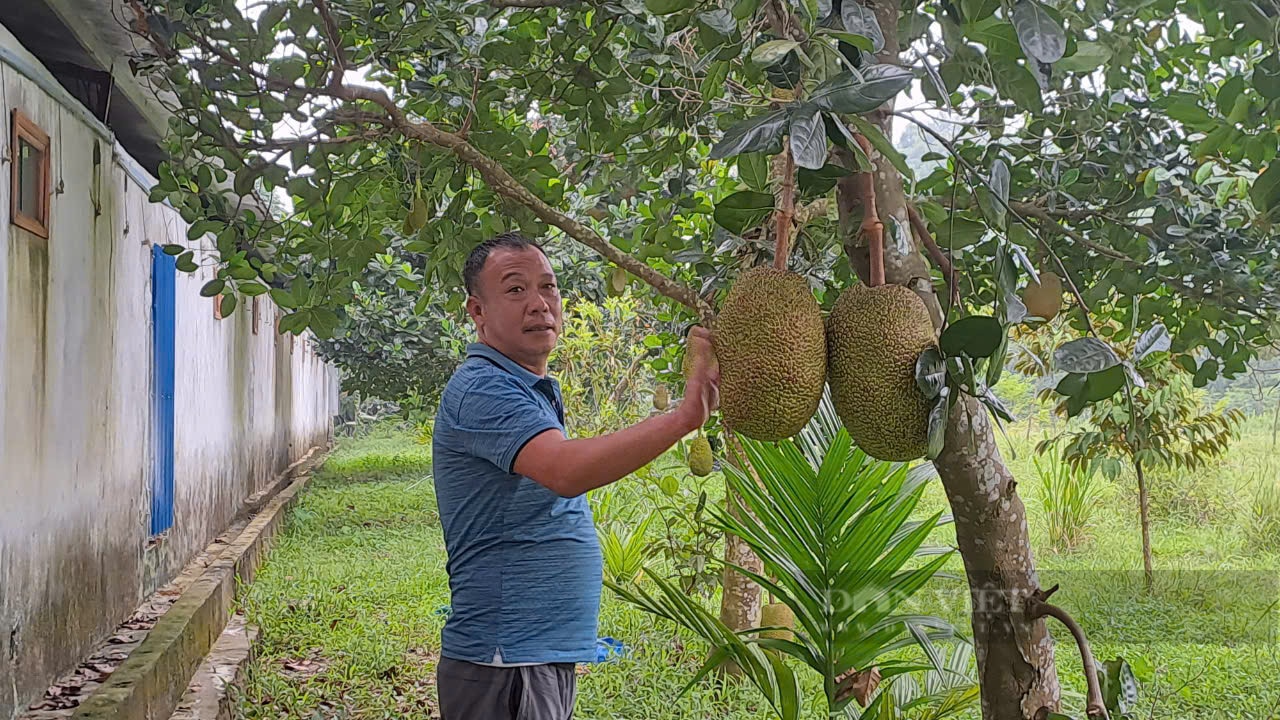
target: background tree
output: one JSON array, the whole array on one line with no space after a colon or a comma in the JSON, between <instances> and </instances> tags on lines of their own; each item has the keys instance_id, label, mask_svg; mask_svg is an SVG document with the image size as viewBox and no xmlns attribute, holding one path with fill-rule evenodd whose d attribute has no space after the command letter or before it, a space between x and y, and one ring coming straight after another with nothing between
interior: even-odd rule
<instances>
[{"instance_id":1,"label":"background tree","mask_svg":"<svg viewBox=\"0 0 1280 720\"><path fill-rule=\"evenodd\" d=\"M192 236L216 235L222 291L270 294L287 312L282 329L331 335L372 259L398 237L427 259L420 283L458 300L461 256L478 239L513 227L564 234L656 290L680 318L709 320L722 285L788 235L823 302L870 270L869 240L883 226L886 280L918 290L940 323L988 307L1004 328L1020 321L1015 289L1036 251L1063 277L1081 309L1104 305L1118 327L1115 343L1159 320L1171 330L1174 352L1204 357L1195 372L1235 374L1267 339L1279 265L1267 232L1280 196L1280 176L1274 169L1280 58L1275 52L1276 0L1113 2L1090 0L1054 7L1032 0L878 4L767 0L570 2L566 0L495 0L491 4L358 0L260 3L246 16L232 0L129 0L148 48L132 65L161 84L175 108L173 151L152 197L169 199L192 224ZM969 373L967 393L956 393L936 463L954 511L957 539L974 599L973 629L986 718L1021 718L1058 705L1058 689L1048 631L1021 604L1040 589L1014 481L1000 459L981 398L991 383ZM895 116L931 129L918 115L932 111L961 126L959 134L932 133L944 161L919 178L887 141ZM258 188L290 198L282 212L249 212L246 200ZM912 82L934 105L895 111L892 97ZM785 147L800 171L768 162ZM1094 333L1089 313L1072 316L1079 332Z\"/></svg>"},{"instance_id":2,"label":"background tree","mask_svg":"<svg viewBox=\"0 0 1280 720\"><path fill-rule=\"evenodd\" d=\"M1061 453L1062 460L1080 472L1094 466L1114 482L1126 466L1131 467L1137 480L1145 582L1148 592L1152 589L1154 577L1149 510L1149 490L1145 472L1156 467L1191 472L1224 455L1245 416L1236 409L1204 409L1204 393L1193 389L1194 379L1180 370L1167 352L1169 342L1163 326L1158 326L1131 343L1127 356L1134 358L1131 365L1118 363L1110 369L1087 375L1071 373L1062 378L1056 388L1043 390L1040 395L1045 401L1057 396L1056 412L1070 418L1088 407L1088 426L1070 428L1039 443L1039 452L1052 447ZM1176 362L1183 367L1196 367L1195 359L1180 355Z\"/></svg>"}]
</instances>

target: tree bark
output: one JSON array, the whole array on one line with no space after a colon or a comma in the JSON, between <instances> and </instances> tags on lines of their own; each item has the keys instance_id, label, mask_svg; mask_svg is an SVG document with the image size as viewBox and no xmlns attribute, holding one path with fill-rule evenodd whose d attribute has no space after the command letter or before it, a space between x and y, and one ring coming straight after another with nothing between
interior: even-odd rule
<instances>
[{"instance_id":1,"label":"tree bark","mask_svg":"<svg viewBox=\"0 0 1280 720\"><path fill-rule=\"evenodd\" d=\"M1149 496L1141 461L1135 457L1134 464L1139 491L1140 518L1144 571L1144 586L1147 593L1152 591L1154 584L1153 556L1151 546L1149 511Z\"/></svg>"},{"instance_id":2,"label":"tree bark","mask_svg":"<svg viewBox=\"0 0 1280 720\"><path fill-rule=\"evenodd\" d=\"M731 629L740 630L758 626L761 612L761 588L753 581L735 570L731 565L742 567L757 573L763 570L761 561L744 542L730 533L725 533L724 567L722 578L722 591L720 617L722 622ZM730 429L725 431L726 459L736 467L751 472L736 438ZM735 517L740 517L740 504L727 485L725 499L728 511Z\"/></svg>"},{"instance_id":3,"label":"tree bark","mask_svg":"<svg viewBox=\"0 0 1280 720\"><path fill-rule=\"evenodd\" d=\"M1016 491L1016 483L1000 455L986 411L976 400L966 397L957 402L949 418L944 450L935 462L952 510L957 540L970 588L973 634L984 720L1030 720L1045 708L1056 712L1060 698L1053 642L1043 619L1033 619L1025 613L1024 601L1040 588L1028 535L1025 508ZM924 299L937 325L941 324L941 310L926 260L915 242L910 253L899 253L896 242L886 242L885 263L886 281L910 287ZM873 153L873 177L880 216L885 223L910 223L901 176L887 158ZM849 214L859 212L853 178L844 178L837 184L837 203L845 248L856 272L867 281L868 249L858 236L856 220ZM873 8L887 41L880 62L898 62L898 4L878 2ZM891 116L884 109L870 118L891 138Z\"/></svg>"}]
</instances>

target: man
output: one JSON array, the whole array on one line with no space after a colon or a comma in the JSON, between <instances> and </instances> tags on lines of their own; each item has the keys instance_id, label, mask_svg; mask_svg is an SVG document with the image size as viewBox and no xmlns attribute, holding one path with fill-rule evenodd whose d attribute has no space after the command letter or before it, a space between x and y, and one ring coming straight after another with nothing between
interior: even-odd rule
<instances>
[{"instance_id":1,"label":"man","mask_svg":"<svg viewBox=\"0 0 1280 720\"><path fill-rule=\"evenodd\" d=\"M479 335L443 392L433 436L434 481L448 558L453 610L444 628L437 680L442 720L563 720L571 717L576 694L575 663L594 660L603 561L585 492L619 480L657 458L681 438L701 427L718 404L718 378L707 331L695 327L688 341L698 362L687 384L685 401L672 411L606 436L566 440L560 387L547 373L547 362L562 327L561 300L554 272L540 247L515 232L485 241L471 253L464 270L468 310Z\"/></svg>"}]
</instances>

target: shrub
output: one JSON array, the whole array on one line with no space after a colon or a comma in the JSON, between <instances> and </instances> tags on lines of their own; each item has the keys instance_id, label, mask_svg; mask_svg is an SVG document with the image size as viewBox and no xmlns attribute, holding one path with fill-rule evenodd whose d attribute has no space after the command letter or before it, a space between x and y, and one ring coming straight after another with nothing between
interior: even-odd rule
<instances>
[{"instance_id":1,"label":"shrub","mask_svg":"<svg viewBox=\"0 0 1280 720\"><path fill-rule=\"evenodd\" d=\"M1265 551L1280 551L1280 487L1272 477L1265 477L1255 488L1250 511L1249 521L1246 527L1246 535L1250 547Z\"/></svg>"},{"instance_id":2,"label":"shrub","mask_svg":"<svg viewBox=\"0 0 1280 720\"><path fill-rule=\"evenodd\" d=\"M1099 502L1100 485L1093 464L1077 465L1069 464L1056 454L1032 457L1041 484L1040 503L1046 523L1051 546L1058 551L1069 551L1081 545L1087 538L1090 525Z\"/></svg>"}]
</instances>

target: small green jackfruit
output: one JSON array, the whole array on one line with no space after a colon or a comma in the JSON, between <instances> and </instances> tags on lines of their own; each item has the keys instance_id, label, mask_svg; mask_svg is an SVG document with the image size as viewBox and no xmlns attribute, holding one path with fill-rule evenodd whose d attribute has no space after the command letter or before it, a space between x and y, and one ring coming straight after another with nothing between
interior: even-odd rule
<instances>
[{"instance_id":1,"label":"small green jackfruit","mask_svg":"<svg viewBox=\"0 0 1280 720\"><path fill-rule=\"evenodd\" d=\"M669 405L669 394L665 385L659 385L655 390L653 394L653 405L656 410L661 411L665 411Z\"/></svg>"},{"instance_id":2,"label":"small green jackfruit","mask_svg":"<svg viewBox=\"0 0 1280 720\"><path fill-rule=\"evenodd\" d=\"M827 320L827 336L829 379L835 408L855 444L870 456L887 461L906 461L922 457L927 453L927 430L930 405L919 389L915 377L916 362L922 352L937 341L928 310L919 296L902 285L885 285L874 288L858 286L844 292L837 300Z\"/></svg>"},{"instance_id":3,"label":"small green jackfruit","mask_svg":"<svg viewBox=\"0 0 1280 720\"><path fill-rule=\"evenodd\" d=\"M730 291L716 320L714 336L715 354L719 364L721 412L726 426L746 436L763 442L789 438L801 430L813 416L822 396L827 370L826 342L821 311L804 277L763 265L748 271L741 276Z\"/></svg>"},{"instance_id":4,"label":"small green jackfruit","mask_svg":"<svg viewBox=\"0 0 1280 720\"><path fill-rule=\"evenodd\" d=\"M1063 285L1061 279L1054 272L1040 272L1038 283L1033 280L1028 283L1023 295L1023 301L1029 314L1047 320L1051 320L1060 312L1062 305Z\"/></svg>"},{"instance_id":5,"label":"small green jackfruit","mask_svg":"<svg viewBox=\"0 0 1280 720\"><path fill-rule=\"evenodd\" d=\"M619 296L623 294L626 288L628 279L626 271L619 267L614 267L608 275L606 286L606 294L612 297Z\"/></svg>"},{"instance_id":6,"label":"small green jackfruit","mask_svg":"<svg viewBox=\"0 0 1280 720\"><path fill-rule=\"evenodd\" d=\"M688 453L687 460L690 471L696 476L705 476L711 473L714 465L714 461L709 441L704 435L700 434L691 442Z\"/></svg>"},{"instance_id":7,"label":"small green jackfruit","mask_svg":"<svg viewBox=\"0 0 1280 720\"><path fill-rule=\"evenodd\" d=\"M767 627L774 626L788 628L787 630L767 630L760 633L760 637L787 640L794 640L794 633L790 631L794 629L795 623L794 614L790 607L783 603L772 603L764 605L761 609L760 627Z\"/></svg>"}]
</instances>

